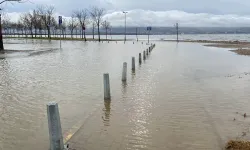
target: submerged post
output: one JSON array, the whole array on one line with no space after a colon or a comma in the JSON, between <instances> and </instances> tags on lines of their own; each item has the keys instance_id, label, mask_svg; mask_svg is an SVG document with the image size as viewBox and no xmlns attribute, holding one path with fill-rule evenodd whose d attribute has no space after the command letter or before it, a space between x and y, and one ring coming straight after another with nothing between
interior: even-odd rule
<instances>
[{"instance_id":1,"label":"submerged post","mask_svg":"<svg viewBox=\"0 0 250 150\"><path fill-rule=\"evenodd\" d=\"M140 52L139 54L139 64L141 64L142 63L141 54Z\"/></svg>"},{"instance_id":2,"label":"submerged post","mask_svg":"<svg viewBox=\"0 0 250 150\"><path fill-rule=\"evenodd\" d=\"M104 100L110 100L111 99L110 88L109 74L108 73L104 73L106 74L103 74L104 89Z\"/></svg>"},{"instance_id":3,"label":"submerged post","mask_svg":"<svg viewBox=\"0 0 250 150\"><path fill-rule=\"evenodd\" d=\"M146 58L146 55L144 50L143 52L143 60L147 59Z\"/></svg>"},{"instance_id":4,"label":"submerged post","mask_svg":"<svg viewBox=\"0 0 250 150\"><path fill-rule=\"evenodd\" d=\"M47 110L48 124L49 130L50 146L50 150L62 150L64 149L63 140L61 125L59 112L58 105L56 102L51 102L47 104Z\"/></svg>"},{"instance_id":5,"label":"submerged post","mask_svg":"<svg viewBox=\"0 0 250 150\"><path fill-rule=\"evenodd\" d=\"M126 82L127 78L127 63L125 62L124 61L123 66L122 77L122 81L125 82Z\"/></svg>"},{"instance_id":6,"label":"submerged post","mask_svg":"<svg viewBox=\"0 0 250 150\"><path fill-rule=\"evenodd\" d=\"M135 57L132 57L132 71L135 71Z\"/></svg>"}]
</instances>

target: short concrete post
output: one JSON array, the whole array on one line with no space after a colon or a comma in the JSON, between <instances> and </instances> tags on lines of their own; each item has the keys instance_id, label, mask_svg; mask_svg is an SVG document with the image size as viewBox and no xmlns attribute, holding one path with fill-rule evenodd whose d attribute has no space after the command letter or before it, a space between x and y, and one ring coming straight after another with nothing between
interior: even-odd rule
<instances>
[{"instance_id":1,"label":"short concrete post","mask_svg":"<svg viewBox=\"0 0 250 150\"><path fill-rule=\"evenodd\" d=\"M124 61L123 66L122 77L122 81L125 82L126 82L127 78L127 63L125 62Z\"/></svg>"},{"instance_id":2,"label":"short concrete post","mask_svg":"<svg viewBox=\"0 0 250 150\"><path fill-rule=\"evenodd\" d=\"M143 52L143 60L147 59L146 58L146 55L144 50Z\"/></svg>"},{"instance_id":3,"label":"short concrete post","mask_svg":"<svg viewBox=\"0 0 250 150\"><path fill-rule=\"evenodd\" d=\"M47 110L48 124L49 130L50 146L50 150L63 150L64 148L62 132L60 118L58 106L59 105L55 102L51 102L47 104Z\"/></svg>"},{"instance_id":4,"label":"short concrete post","mask_svg":"<svg viewBox=\"0 0 250 150\"><path fill-rule=\"evenodd\" d=\"M109 75L110 74L107 73L103 74L104 89L104 100L110 100L111 99L110 88L110 84Z\"/></svg>"},{"instance_id":5,"label":"short concrete post","mask_svg":"<svg viewBox=\"0 0 250 150\"><path fill-rule=\"evenodd\" d=\"M140 52L139 54L139 64L141 64L142 63L141 54Z\"/></svg>"},{"instance_id":6,"label":"short concrete post","mask_svg":"<svg viewBox=\"0 0 250 150\"><path fill-rule=\"evenodd\" d=\"M132 71L135 71L135 57L132 57Z\"/></svg>"}]
</instances>

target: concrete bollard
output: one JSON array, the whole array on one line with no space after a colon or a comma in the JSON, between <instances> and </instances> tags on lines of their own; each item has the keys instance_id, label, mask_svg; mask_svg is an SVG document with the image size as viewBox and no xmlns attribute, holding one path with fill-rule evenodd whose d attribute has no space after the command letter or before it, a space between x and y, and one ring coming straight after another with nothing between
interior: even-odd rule
<instances>
[{"instance_id":1,"label":"concrete bollard","mask_svg":"<svg viewBox=\"0 0 250 150\"><path fill-rule=\"evenodd\" d=\"M149 46L149 54L151 52L151 48Z\"/></svg>"},{"instance_id":2,"label":"concrete bollard","mask_svg":"<svg viewBox=\"0 0 250 150\"><path fill-rule=\"evenodd\" d=\"M141 54L140 52L139 54L139 64L141 64L142 63Z\"/></svg>"},{"instance_id":3,"label":"concrete bollard","mask_svg":"<svg viewBox=\"0 0 250 150\"><path fill-rule=\"evenodd\" d=\"M147 59L146 58L146 55L144 50L143 52L143 60Z\"/></svg>"},{"instance_id":4,"label":"concrete bollard","mask_svg":"<svg viewBox=\"0 0 250 150\"><path fill-rule=\"evenodd\" d=\"M64 148L62 132L60 118L58 106L59 105L55 102L51 102L47 104L47 110L48 124L49 130L50 146L50 150L63 150Z\"/></svg>"},{"instance_id":5,"label":"concrete bollard","mask_svg":"<svg viewBox=\"0 0 250 150\"><path fill-rule=\"evenodd\" d=\"M110 100L111 99L110 88L110 84L109 75L110 74L107 73L103 74L104 89L104 100Z\"/></svg>"},{"instance_id":6,"label":"concrete bollard","mask_svg":"<svg viewBox=\"0 0 250 150\"><path fill-rule=\"evenodd\" d=\"M126 82L127 78L127 63L125 62L124 61L123 66L122 77L122 81L125 82Z\"/></svg>"},{"instance_id":7,"label":"concrete bollard","mask_svg":"<svg viewBox=\"0 0 250 150\"><path fill-rule=\"evenodd\" d=\"M135 57L132 57L132 71L135 71Z\"/></svg>"}]
</instances>

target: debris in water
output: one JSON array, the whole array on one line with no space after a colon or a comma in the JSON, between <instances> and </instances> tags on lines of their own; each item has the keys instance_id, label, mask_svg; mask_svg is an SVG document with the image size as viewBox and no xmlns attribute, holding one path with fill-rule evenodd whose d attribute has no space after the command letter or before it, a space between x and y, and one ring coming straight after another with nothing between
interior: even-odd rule
<instances>
[{"instance_id":1,"label":"debris in water","mask_svg":"<svg viewBox=\"0 0 250 150\"><path fill-rule=\"evenodd\" d=\"M245 119L247 116L245 112L244 117Z\"/></svg>"},{"instance_id":2,"label":"debris in water","mask_svg":"<svg viewBox=\"0 0 250 150\"><path fill-rule=\"evenodd\" d=\"M234 117L234 122L236 120Z\"/></svg>"}]
</instances>

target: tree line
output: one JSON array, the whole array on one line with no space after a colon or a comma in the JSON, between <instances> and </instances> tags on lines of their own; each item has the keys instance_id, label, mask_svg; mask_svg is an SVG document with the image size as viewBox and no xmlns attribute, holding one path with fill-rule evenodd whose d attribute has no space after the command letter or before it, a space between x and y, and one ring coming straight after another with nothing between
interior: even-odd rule
<instances>
[{"instance_id":1,"label":"tree line","mask_svg":"<svg viewBox=\"0 0 250 150\"><path fill-rule=\"evenodd\" d=\"M51 40L51 35L56 35L60 34L63 35L63 38L66 38L67 31L70 31L71 37L73 39L73 33L79 31L76 29L80 29L81 38L87 41L86 34L86 28L91 25L92 29L93 38L94 40L94 36L95 30L97 27L98 39L100 42L100 28L105 29L106 33L106 40L107 38L108 31L111 31L111 27L110 22L102 19L105 14L105 9L97 7L92 7L88 9L81 9L73 11L69 20L64 18L61 25L59 25L58 20L58 16L55 16L55 9L53 6L43 5L38 5L37 8L30 12L23 13L19 18L17 22L12 22L6 17L3 21L3 28L5 33L17 33L18 35L22 34L27 36L29 34L32 38L40 36L45 35Z\"/></svg>"}]
</instances>

